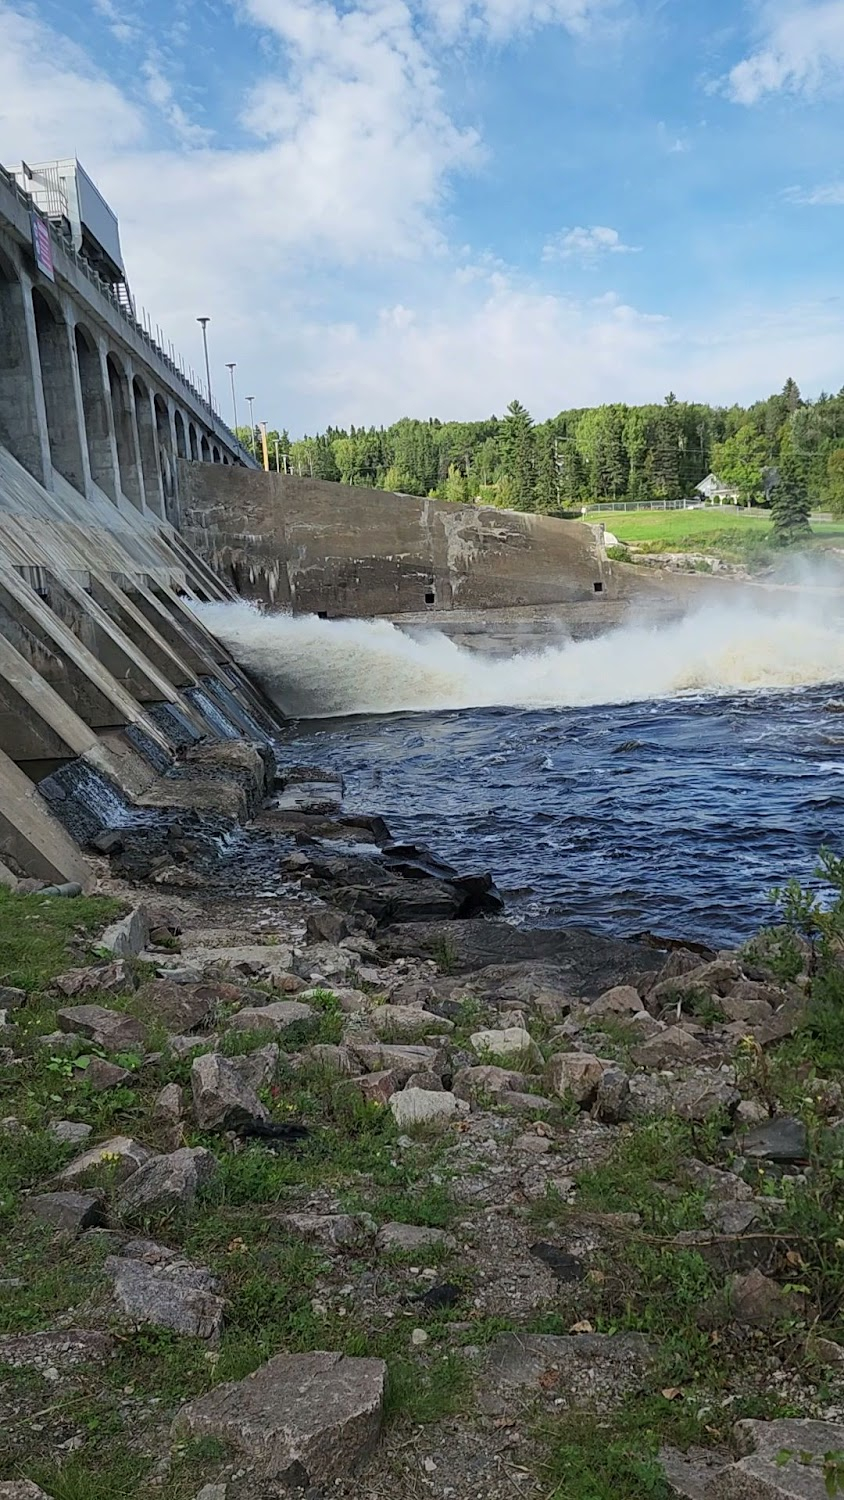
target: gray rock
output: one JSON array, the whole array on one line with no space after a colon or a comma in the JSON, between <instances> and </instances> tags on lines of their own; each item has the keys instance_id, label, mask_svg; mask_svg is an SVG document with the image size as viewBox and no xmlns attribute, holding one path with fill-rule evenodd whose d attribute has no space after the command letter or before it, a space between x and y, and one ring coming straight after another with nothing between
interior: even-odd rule
<instances>
[{"instance_id":1,"label":"gray rock","mask_svg":"<svg viewBox=\"0 0 844 1500\"><path fill-rule=\"evenodd\" d=\"M153 1017L170 1031L179 1034L190 1032L205 1022L217 1005L242 997L243 992L230 986L207 984L178 983L170 979L158 978L143 983L135 996L142 1014Z\"/></svg>"},{"instance_id":2,"label":"gray rock","mask_svg":"<svg viewBox=\"0 0 844 1500\"><path fill-rule=\"evenodd\" d=\"M700 1309L698 1321L702 1327L716 1327L731 1322L747 1327L763 1329L802 1315L803 1303L802 1297L784 1292L777 1283L763 1274L757 1267L745 1273L733 1275L722 1293L718 1293Z\"/></svg>"},{"instance_id":3,"label":"gray rock","mask_svg":"<svg viewBox=\"0 0 844 1500\"><path fill-rule=\"evenodd\" d=\"M203 1129L227 1129L258 1121L266 1121L269 1117L268 1111L258 1098L254 1089L243 1082L233 1063L215 1052L195 1058L191 1068L191 1085L194 1111L197 1123Z\"/></svg>"},{"instance_id":4,"label":"gray rock","mask_svg":"<svg viewBox=\"0 0 844 1500\"><path fill-rule=\"evenodd\" d=\"M603 1411L618 1406L629 1393L640 1386L650 1363L650 1351L646 1339L639 1334L611 1335L592 1334L565 1336L507 1334L500 1337L492 1344L477 1400L482 1411L492 1415L512 1408L513 1389L531 1387L551 1395L554 1401L588 1410Z\"/></svg>"},{"instance_id":5,"label":"gray rock","mask_svg":"<svg viewBox=\"0 0 844 1500\"><path fill-rule=\"evenodd\" d=\"M0 1010L7 1011L18 1009L26 1004L27 998L27 993L24 989L0 984Z\"/></svg>"},{"instance_id":6,"label":"gray rock","mask_svg":"<svg viewBox=\"0 0 844 1500\"><path fill-rule=\"evenodd\" d=\"M420 1007L392 1005L385 1005L373 1011L368 1019L377 1036L387 1041L411 1043L417 1038L449 1033L454 1030L454 1023Z\"/></svg>"},{"instance_id":7,"label":"gray rock","mask_svg":"<svg viewBox=\"0 0 844 1500\"><path fill-rule=\"evenodd\" d=\"M99 946L113 953L116 958L128 958L135 957L146 949L149 936L149 925L146 913L142 908L135 908L123 918L109 927L100 939Z\"/></svg>"},{"instance_id":8,"label":"gray rock","mask_svg":"<svg viewBox=\"0 0 844 1500\"><path fill-rule=\"evenodd\" d=\"M621 1069L610 1067L604 1070L598 1083L597 1095L593 1109L596 1118L605 1124L620 1124L630 1117L630 1079Z\"/></svg>"},{"instance_id":9,"label":"gray rock","mask_svg":"<svg viewBox=\"0 0 844 1500\"><path fill-rule=\"evenodd\" d=\"M607 1065L593 1054L585 1052L556 1053L549 1059L545 1071L545 1082L551 1092L561 1098L570 1097L583 1108L588 1108L595 1102L601 1077Z\"/></svg>"},{"instance_id":10,"label":"gray rock","mask_svg":"<svg viewBox=\"0 0 844 1500\"><path fill-rule=\"evenodd\" d=\"M362 1071L362 1066L348 1046L329 1044L315 1044L306 1050L304 1054L305 1058L323 1067L328 1071L342 1077L354 1077Z\"/></svg>"},{"instance_id":11,"label":"gray rock","mask_svg":"<svg viewBox=\"0 0 844 1500\"><path fill-rule=\"evenodd\" d=\"M482 1065L460 1069L453 1077L453 1091L457 1097L467 1100L474 1101L486 1095L497 1096L506 1091L524 1091L528 1080L525 1074L492 1065Z\"/></svg>"},{"instance_id":12,"label":"gray rock","mask_svg":"<svg viewBox=\"0 0 844 1500\"><path fill-rule=\"evenodd\" d=\"M71 1329L17 1334L0 1337L0 1362L18 1368L30 1368L41 1372L72 1369L82 1365L104 1362L113 1353L114 1341L110 1336L99 1332Z\"/></svg>"},{"instance_id":13,"label":"gray rock","mask_svg":"<svg viewBox=\"0 0 844 1500\"><path fill-rule=\"evenodd\" d=\"M0 1500L51 1500L53 1498L32 1482L27 1480L17 1480L15 1481L0 1481Z\"/></svg>"},{"instance_id":14,"label":"gray rock","mask_svg":"<svg viewBox=\"0 0 844 1500\"><path fill-rule=\"evenodd\" d=\"M711 1450L692 1448L685 1452L666 1447L660 1451L659 1458L672 1493L679 1500L710 1500L714 1492L709 1488L732 1462L732 1456L727 1450Z\"/></svg>"},{"instance_id":15,"label":"gray rock","mask_svg":"<svg viewBox=\"0 0 844 1500\"><path fill-rule=\"evenodd\" d=\"M809 1155L808 1133L802 1121L786 1117L773 1119L742 1136L738 1143L743 1156L754 1159L762 1159L785 1164L805 1162Z\"/></svg>"},{"instance_id":16,"label":"gray rock","mask_svg":"<svg viewBox=\"0 0 844 1500\"><path fill-rule=\"evenodd\" d=\"M350 1053L369 1072L394 1071L403 1085L413 1073L427 1071L439 1073L445 1065L446 1055L442 1049L421 1045L392 1045L384 1043L360 1043L350 1037L347 1043Z\"/></svg>"},{"instance_id":17,"label":"gray rock","mask_svg":"<svg viewBox=\"0 0 844 1500\"><path fill-rule=\"evenodd\" d=\"M744 1126L751 1127L766 1123L770 1117L769 1109L759 1100L753 1099L742 1099L737 1106L734 1118L736 1126Z\"/></svg>"},{"instance_id":18,"label":"gray rock","mask_svg":"<svg viewBox=\"0 0 844 1500\"><path fill-rule=\"evenodd\" d=\"M291 1213L283 1216L279 1222L290 1231L317 1243L330 1250L362 1247L370 1240L375 1229L375 1223L366 1215L305 1213Z\"/></svg>"},{"instance_id":19,"label":"gray rock","mask_svg":"<svg viewBox=\"0 0 844 1500\"><path fill-rule=\"evenodd\" d=\"M711 1198L719 1202L744 1202L753 1198L753 1189L735 1173L727 1172L692 1158L685 1158L680 1164L685 1175L693 1185L704 1189Z\"/></svg>"},{"instance_id":20,"label":"gray rock","mask_svg":"<svg viewBox=\"0 0 844 1500\"><path fill-rule=\"evenodd\" d=\"M495 1057L510 1059L531 1071L541 1066L542 1055L526 1029L519 1025L512 1025L497 1029L487 1029L476 1032L470 1038L470 1046L481 1059Z\"/></svg>"},{"instance_id":21,"label":"gray rock","mask_svg":"<svg viewBox=\"0 0 844 1500\"><path fill-rule=\"evenodd\" d=\"M676 1063L701 1061L707 1057L707 1048L691 1032L680 1026L672 1026L634 1049L632 1055L637 1066L648 1068L658 1068Z\"/></svg>"},{"instance_id":22,"label":"gray rock","mask_svg":"<svg viewBox=\"0 0 844 1500\"><path fill-rule=\"evenodd\" d=\"M249 1031L265 1031L280 1035L297 1024L312 1021L316 1018L316 1013L311 1006L295 1001L278 1001L262 1007L246 1007L233 1016L228 1023L228 1029L236 1032Z\"/></svg>"},{"instance_id":23,"label":"gray rock","mask_svg":"<svg viewBox=\"0 0 844 1500\"><path fill-rule=\"evenodd\" d=\"M704 1205L702 1212L707 1223L720 1234L732 1236L742 1235L761 1218L760 1208L754 1202L740 1202L738 1203L711 1203Z\"/></svg>"},{"instance_id":24,"label":"gray rock","mask_svg":"<svg viewBox=\"0 0 844 1500\"><path fill-rule=\"evenodd\" d=\"M153 1153L139 1142L124 1136L116 1136L94 1146L69 1163L60 1174L60 1181L75 1181L95 1170L107 1168L112 1172L114 1182L121 1183L150 1159Z\"/></svg>"},{"instance_id":25,"label":"gray rock","mask_svg":"<svg viewBox=\"0 0 844 1500\"><path fill-rule=\"evenodd\" d=\"M100 1192L80 1192L68 1191L33 1195L26 1200L26 1209L34 1217L64 1232L77 1233L87 1228L105 1224L104 1195Z\"/></svg>"},{"instance_id":26,"label":"gray rock","mask_svg":"<svg viewBox=\"0 0 844 1500\"><path fill-rule=\"evenodd\" d=\"M495 1096L496 1108L510 1114L532 1116L540 1115L545 1118L557 1120L562 1118L563 1109L560 1101L550 1099L540 1094L515 1090L506 1090Z\"/></svg>"},{"instance_id":27,"label":"gray rock","mask_svg":"<svg viewBox=\"0 0 844 1500\"><path fill-rule=\"evenodd\" d=\"M125 961L118 959L111 963L72 970L55 978L52 982L52 987L69 998L75 998L81 995L92 994L120 994L132 992L136 986L135 977Z\"/></svg>"},{"instance_id":28,"label":"gray rock","mask_svg":"<svg viewBox=\"0 0 844 1500\"><path fill-rule=\"evenodd\" d=\"M95 1092L103 1092L121 1085L132 1078L131 1071L97 1056L86 1059L78 1059L74 1064L74 1075Z\"/></svg>"},{"instance_id":29,"label":"gray rock","mask_svg":"<svg viewBox=\"0 0 844 1500\"><path fill-rule=\"evenodd\" d=\"M135 1322L167 1328L184 1335L215 1340L220 1334L223 1322L224 1302L216 1293L216 1280L208 1270L178 1259L152 1264L139 1259L111 1256L104 1262L104 1272L112 1279L116 1301L123 1312Z\"/></svg>"},{"instance_id":30,"label":"gray rock","mask_svg":"<svg viewBox=\"0 0 844 1500\"><path fill-rule=\"evenodd\" d=\"M443 1127L452 1119L462 1113L468 1113L469 1107L465 1101L458 1100L453 1093L412 1089L393 1094L389 1101L389 1106L399 1129L406 1129L420 1126Z\"/></svg>"},{"instance_id":31,"label":"gray rock","mask_svg":"<svg viewBox=\"0 0 844 1500\"><path fill-rule=\"evenodd\" d=\"M602 1019L606 1017L627 1017L640 1013L642 1009L642 1002L637 989L630 985L615 986L600 996L587 1007L586 1014L589 1020Z\"/></svg>"},{"instance_id":32,"label":"gray rock","mask_svg":"<svg viewBox=\"0 0 844 1500\"><path fill-rule=\"evenodd\" d=\"M107 1051L116 1052L143 1046L145 1033L142 1024L131 1016L94 1004L62 1008L57 1013L58 1025L63 1032L81 1035Z\"/></svg>"},{"instance_id":33,"label":"gray rock","mask_svg":"<svg viewBox=\"0 0 844 1500\"><path fill-rule=\"evenodd\" d=\"M383 1360L348 1358L338 1353L319 1352L299 1355L280 1354L242 1381L221 1385L183 1407L172 1424L175 1437L216 1436L252 1460L263 1477L306 1486L346 1479L375 1448L381 1428L387 1367Z\"/></svg>"},{"instance_id":34,"label":"gray rock","mask_svg":"<svg viewBox=\"0 0 844 1500\"><path fill-rule=\"evenodd\" d=\"M674 1093L674 1107L678 1116L690 1121L703 1122L721 1113L732 1114L740 1101L740 1094L731 1080L721 1074L703 1071L677 1084Z\"/></svg>"},{"instance_id":35,"label":"gray rock","mask_svg":"<svg viewBox=\"0 0 844 1500\"><path fill-rule=\"evenodd\" d=\"M630 1091L628 1098L629 1119L645 1119L658 1116L670 1116L673 1112L673 1085L658 1075L645 1072L637 1072L629 1078Z\"/></svg>"},{"instance_id":36,"label":"gray rock","mask_svg":"<svg viewBox=\"0 0 844 1500\"><path fill-rule=\"evenodd\" d=\"M450 1249L455 1247L456 1242L453 1237L441 1229L397 1223L389 1223L380 1229L376 1237L376 1248L382 1252L412 1252L427 1249L433 1246L442 1246Z\"/></svg>"},{"instance_id":37,"label":"gray rock","mask_svg":"<svg viewBox=\"0 0 844 1500\"><path fill-rule=\"evenodd\" d=\"M401 1088L402 1082L401 1076L397 1071L389 1069L379 1072L366 1074L349 1079L345 1085L346 1089L358 1093L367 1102L385 1106L393 1095Z\"/></svg>"},{"instance_id":38,"label":"gray rock","mask_svg":"<svg viewBox=\"0 0 844 1500\"><path fill-rule=\"evenodd\" d=\"M117 1210L122 1215L164 1210L193 1203L200 1187L212 1179L218 1170L217 1160L209 1150L199 1148L181 1148L169 1154L155 1157L140 1167L121 1188L117 1197Z\"/></svg>"},{"instance_id":39,"label":"gray rock","mask_svg":"<svg viewBox=\"0 0 844 1500\"><path fill-rule=\"evenodd\" d=\"M428 1091L445 1091L445 1085L439 1076L431 1072L418 1072L413 1074L408 1078L406 1086L410 1088L416 1088Z\"/></svg>"},{"instance_id":40,"label":"gray rock","mask_svg":"<svg viewBox=\"0 0 844 1500\"><path fill-rule=\"evenodd\" d=\"M219 1036L215 1033L207 1035L184 1035L178 1034L170 1035L167 1040L167 1048L176 1057L181 1059L201 1049L212 1050L218 1045Z\"/></svg>"},{"instance_id":41,"label":"gray rock","mask_svg":"<svg viewBox=\"0 0 844 1500\"><path fill-rule=\"evenodd\" d=\"M203 1486L201 1490L196 1494L195 1500L227 1500L228 1490L228 1485L224 1483L210 1483Z\"/></svg>"},{"instance_id":42,"label":"gray rock","mask_svg":"<svg viewBox=\"0 0 844 1500\"><path fill-rule=\"evenodd\" d=\"M92 1126L83 1122L59 1120L50 1121L49 1129L54 1138L62 1144L79 1145L89 1138L92 1132Z\"/></svg>"},{"instance_id":43,"label":"gray rock","mask_svg":"<svg viewBox=\"0 0 844 1500\"><path fill-rule=\"evenodd\" d=\"M267 1084L274 1078L278 1065L280 1051L277 1043L271 1042L246 1054L229 1059L230 1067L234 1073L247 1088L255 1091Z\"/></svg>"},{"instance_id":44,"label":"gray rock","mask_svg":"<svg viewBox=\"0 0 844 1500\"><path fill-rule=\"evenodd\" d=\"M155 1119L167 1124L177 1124L183 1118L183 1092L180 1086L174 1082L164 1086L160 1091L153 1102L152 1112Z\"/></svg>"},{"instance_id":45,"label":"gray rock","mask_svg":"<svg viewBox=\"0 0 844 1500\"><path fill-rule=\"evenodd\" d=\"M828 1491L824 1481L823 1464L824 1454L844 1450L844 1425L803 1419L783 1419L771 1422L745 1420L736 1424L735 1435L738 1448L745 1456L721 1474L711 1485L707 1500L827 1500ZM789 1462L781 1463L781 1456L785 1451L795 1455ZM802 1461L802 1455L813 1455L809 1464Z\"/></svg>"}]
</instances>

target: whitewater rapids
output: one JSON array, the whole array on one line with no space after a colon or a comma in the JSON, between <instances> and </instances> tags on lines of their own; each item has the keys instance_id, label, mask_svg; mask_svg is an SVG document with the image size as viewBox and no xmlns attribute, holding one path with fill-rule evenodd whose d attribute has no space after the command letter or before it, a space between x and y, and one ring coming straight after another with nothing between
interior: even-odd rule
<instances>
[{"instance_id":1,"label":"whitewater rapids","mask_svg":"<svg viewBox=\"0 0 844 1500\"><path fill-rule=\"evenodd\" d=\"M835 616L823 618L806 594L783 597L779 608L763 608L747 599L709 605L678 620L656 624L629 623L588 641L564 641L502 660L461 648L436 630L412 637L389 622L376 620L325 621L315 617L268 614L245 602L193 605L205 625L263 686L285 715L312 718L494 707L567 708L632 703L692 693L719 694L816 686L844 682L844 631Z\"/></svg>"}]
</instances>

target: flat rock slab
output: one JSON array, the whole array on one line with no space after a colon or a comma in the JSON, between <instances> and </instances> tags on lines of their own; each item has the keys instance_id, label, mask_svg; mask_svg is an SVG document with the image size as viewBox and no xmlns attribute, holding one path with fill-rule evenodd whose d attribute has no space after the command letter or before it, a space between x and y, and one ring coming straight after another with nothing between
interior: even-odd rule
<instances>
[{"instance_id":1,"label":"flat rock slab","mask_svg":"<svg viewBox=\"0 0 844 1500\"><path fill-rule=\"evenodd\" d=\"M361 1247L370 1240L374 1229L374 1223L367 1215L327 1214L302 1212L285 1215L278 1221L291 1232L321 1245L328 1250Z\"/></svg>"},{"instance_id":2,"label":"flat rock slab","mask_svg":"<svg viewBox=\"0 0 844 1500\"><path fill-rule=\"evenodd\" d=\"M451 1033L454 1029L453 1022L417 1006L385 1005L374 1010L367 1019L378 1036L386 1041L411 1043L421 1037Z\"/></svg>"},{"instance_id":3,"label":"flat rock slab","mask_svg":"<svg viewBox=\"0 0 844 1500\"><path fill-rule=\"evenodd\" d=\"M733 1462L730 1452L692 1448L687 1453L671 1448L664 1448L658 1455L672 1494L679 1500L710 1500L714 1492L710 1487L714 1482Z\"/></svg>"},{"instance_id":4,"label":"flat rock slab","mask_svg":"<svg viewBox=\"0 0 844 1500\"><path fill-rule=\"evenodd\" d=\"M65 1182L79 1180L93 1171L107 1169L113 1173L113 1179L117 1184L124 1181L150 1159L153 1153L139 1142L125 1136L117 1136L92 1147L68 1164L60 1174L60 1180Z\"/></svg>"},{"instance_id":5,"label":"flat rock slab","mask_svg":"<svg viewBox=\"0 0 844 1500\"><path fill-rule=\"evenodd\" d=\"M57 1012L57 1020L60 1030L66 1033L75 1033L112 1052L130 1049L144 1044L145 1033L143 1025L133 1017L95 1004L64 1007Z\"/></svg>"},{"instance_id":6,"label":"flat rock slab","mask_svg":"<svg viewBox=\"0 0 844 1500\"><path fill-rule=\"evenodd\" d=\"M269 1117L267 1109L259 1100L254 1087L245 1081L231 1062L216 1052L199 1056L192 1064L190 1078L194 1110L197 1123L202 1129L228 1129L258 1121L266 1121ZM252 1059L237 1060L250 1062Z\"/></svg>"},{"instance_id":7,"label":"flat rock slab","mask_svg":"<svg viewBox=\"0 0 844 1500\"><path fill-rule=\"evenodd\" d=\"M115 1298L123 1313L135 1322L171 1329L178 1333L210 1340L218 1338L223 1324L224 1301L216 1293L214 1276L206 1269L178 1259L150 1264L140 1259L111 1256L104 1262L104 1272L113 1282Z\"/></svg>"},{"instance_id":8,"label":"flat rock slab","mask_svg":"<svg viewBox=\"0 0 844 1500\"><path fill-rule=\"evenodd\" d=\"M147 1014L164 1025L170 1032L181 1033L190 1032L205 1020L220 1001L219 992L220 986L193 983L181 984L165 978L159 978L144 982L136 993L136 1001L143 1014Z\"/></svg>"},{"instance_id":9,"label":"flat rock slab","mask_svg":"<svg viewBox=\"0 0 844 1500\"><path fill-rule=\"evenodd\" d=\"M738 1139L737 1144L743 1155L749 1158L767 1160L784 1164L805 1162L810 1154L806 1126L800 1121L789 1118L778 1118L756 1128Z\"/></svg>"},{"instance_id":10,"label":"flat rock slab","mask_svg":"<svg viewBox=\"0 0 844 1500\"><path fill-rule=\"evenodd\" d=\"M705 1500L827 1500L828 1494L823 1471L823 1458L826 1453L844 1450L844 1426L805 1419L785 1419L771 1422L750 1420L737 1423L735 1433L739 1448L746 1456L720 1473L705 1492ZM794 1455L786 1463L779 1462L780 1456L787 1451ZM803 1462L804 1456L810 1456L811 1462Z\"/></svg>"},{"instance_id":11,"label":"flat rock slab","mask_svg":"<svg viewBox=\"0 0 844 1500\"><path fill-rule=\"evenodd\" d=\"M16 1368L31 1368L42 1372L53 1369L61 1371L83 1365L102 1362L112 1355L115 1340L103 1333L85 1330L57 1330L10 1335L0 1338L0 1362Z\"/></svg>"},{"instance_id":12,"label":"flat rock slab","mask_svg":"<svg viewBox=\"0 0 844 1500\"><path fill-rule=\"evenodd\" d=\"M650 1363L650 1351L646 1339L638 1334L615 1335L590 1334L565 1336L507 1334L497 1339L491 1347L485 1374L479 1387L478 1400L481 1409L490 1414L497 1414L509 1408L513 1389L529 1387L543 1391L565 1406L604 1411L618 1406L625 1396L640 1386Z\"/></svg>"},{"instance_id":13,"label":"flat rock slab","mask_svg":"<svg viewBox=\"0 0 844 1500\"><path fill-rule=\"evenodd\" d=\"M226 968L249 978L271 978L275 975L285 975L290 971L292 960L292 949L279 945L263 945L255 944L226 947L204 947L192 948L189 954L191 961L203 969L214 967Z\"/></svg>"},{"instance_id":14,"label":"flat rock slab","mask_svg":"<svg viewBox=\"0 0 844 1500\"><path fill-rule=\"evenodd\" d=\"M379 1230L376 1239L376 1248L382 1252L413 1252L434 1247L454 1248L456 1243L453 1237L441 1229L397 1223L388 1223Z\"/></svg>"},{"instance_id":15,"label":"flat rock slab","mask_svg":"<svg viewBox=\"0 0 844 1500\"><path fill-rule=\"evenodd\" d=\"M246 1007L233 1016L228 1023L228 1029L234 1031L265 1031L280 1035L290 1028L298 1024L315 1020L317 1014L311 1006L294 1000L272 1002L266 1006Z\"/></svg>"},{"instance_id":16,"label":"flat rock slab","mask_svg":"<svg viewBox=\"0 0 844 1500\"><path fill-rule=\"evenodd\" d=\"M181 1408L172 1426L175 1438L216 1436L255 1462L264 1477L302 1485L323 1483L346 1478L373 1450L380 1434L387 1368L383 1360L346 1357L334 1351L297 1355L280 1354L242 1381L225 1384Z\"/></svg>"}]
</instances>

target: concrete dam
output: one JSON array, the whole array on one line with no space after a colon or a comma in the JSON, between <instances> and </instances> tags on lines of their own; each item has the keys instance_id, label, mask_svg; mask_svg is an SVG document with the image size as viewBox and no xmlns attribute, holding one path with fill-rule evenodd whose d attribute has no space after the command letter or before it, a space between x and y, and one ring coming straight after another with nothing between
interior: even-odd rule
<instances>
[{"instance_id":1,"label":"concrete dam","mask_svg":"<svg viewBox=\"0 0 844 1500\"><path fill-rule=\"evenodd\" d=\"M174 357L135 314L106 204L73 192L77 163L0 176L0 880L92 883L81 845L86 835L68 814L68 785L89 778L88 802L111 794L134 813L172 807L244 809L247 784L263 786L268 747L279 728L278 712L206 627L191 606L244 597L274 610L333 618L378 616L455 622L521 611L538 619L562 614L578 629L601 629L622 597L597 532L586 526L263 473Z\"/></svg>"}]
</instances>

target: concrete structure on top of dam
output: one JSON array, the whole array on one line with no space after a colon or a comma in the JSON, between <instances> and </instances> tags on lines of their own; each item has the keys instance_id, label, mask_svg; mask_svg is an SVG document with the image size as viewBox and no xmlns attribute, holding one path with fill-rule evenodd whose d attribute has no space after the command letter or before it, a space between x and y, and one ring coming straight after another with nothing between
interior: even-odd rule
<instances>
[{"instance_id":1,"label":"concrete structure on top of dam","mask_svg":"<svg viewBox=\"0 0 844 1500\"><path fill-rule=\"evenodd\" d=\"M536 515L465 505L272 473L219 471L192 465L179 465L179 523L183 536L214 572L239 595L273 608L334 618L384 616L398 618L417 613L439 616L458 611L480 612L548 607L601 623L615 591L615 573L607 561L600 528Z\"/></svg>"}]
</instances>

